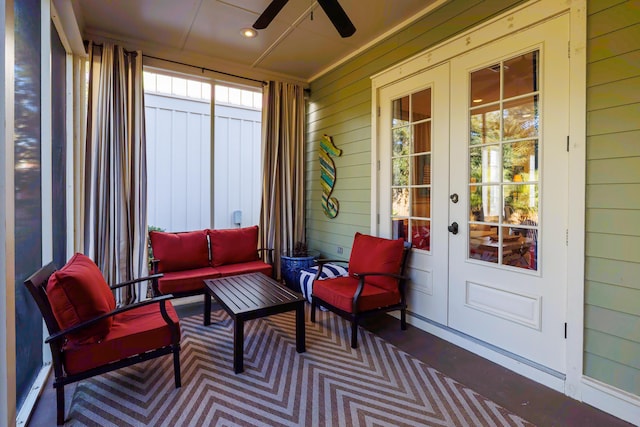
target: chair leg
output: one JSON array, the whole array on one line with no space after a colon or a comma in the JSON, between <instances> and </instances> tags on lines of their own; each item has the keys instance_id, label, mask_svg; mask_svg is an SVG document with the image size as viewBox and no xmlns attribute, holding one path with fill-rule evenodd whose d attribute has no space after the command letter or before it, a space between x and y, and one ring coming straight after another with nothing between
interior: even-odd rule
<instances>
[{"instance_id":1,"label":"chair leg","mask_svg":"<svg viewBox=\"0 0 640 427\"><path fill-rule=\"evenodd\" d=\"M175 382L175 387L180 389L181 385L181 379L180 354L180 347L176 346L173 351L174 372Z\"/></svg>"},{"instance_id":2,"label":"chair leg","mask_svg":"<svg viewBox=\"0 0 640 427\"><path fill-rule=\"evenodd\" d=\"M64 425L65 421L65 405L64 388L62 385L56 388L57 413L57 425Z\"/></svg>"},{"instance_id":3,"label":"chair leg","mask_svg":"<svg viewBox=\"0 0 640 427\"><path fill-rule=\"evenodd\" d=\"M402 309L401 312L401 330L405 330L407 329L406 314L406 309Z\"/></svg>"},{"instance_id":4,"label":"chair leg","mask_svg":"<svg viewBox=\"0 0 640 427\"><path fill-rule=\"evenodd\" d=\"M356 349L357 347L357 334L358 326L357 319L354 318L352 321L352 328L351 344L351 348Z\"/></svg>"},{"instance_id":5,"label":"chair leg","mask_svg":"<svg viewBox=\"0 0 640 427\"><path fill-rule=\"evenodd\" d=\"M315 323L316 321L316 308L317 304L314 298L312 298L311 308L310 319L312 323Z\"/></svg>"}]
</instances>

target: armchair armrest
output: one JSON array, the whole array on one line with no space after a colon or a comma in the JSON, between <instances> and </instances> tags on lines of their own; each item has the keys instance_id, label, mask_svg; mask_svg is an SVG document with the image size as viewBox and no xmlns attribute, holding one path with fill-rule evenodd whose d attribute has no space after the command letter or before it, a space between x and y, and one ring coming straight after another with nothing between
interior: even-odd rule
<instances>
[{"instance_id":1,"label":"armchair armrest","mask_svg":"<svg viewBox=\"0 0 640 427\"><path fill-rule=\"evenodd\" d=\"M258 251L259 257L269 264L273 265L273 253L274 249L272 248L258 248ZM269 258L265 260L265 257Z\"/></svg>"},{"instance_id":2,"label":"armchair armrest","mask_svg":"<svg viewBox=\"0 0 640 427\"><path fill-rule=\"evenodd\" d=\"M128 281L123 282L110 286L111 289L116 289L125 286L149 280L156 280L159 278L163 277L163 273L158 273L148 276L142 277Z\"/></svg>"},{"instance_id":3,"label":"armchair armrest","mask_svg":"<svg viewBox=\"0 0 640 427\"><path fill-rule=\"evenodd\" d=\"M46 338L44 342L47 343L63 338L67 335L92 325L99 321L109 317L121 313L137 308L156 303L160 303L160 310L163 318L167 323L169 325L175 325L175 323L171 320L166 311L166 301L174 297L171 293L166 295L146 300L133 304L117 308L109 312L96 317L77 324L71 327L59 331Z\"/></svg>"},{"instance_id":4,"label":"armchair armrest","mask_svg":"<svg viewBox=\"0 0 640 427\"><path fill-rule=\"evenodd\" d=\"M371 276L382 276L391 277L400 280L406 280L409 278L406 276L392 273L372 272L364 272L360 273L354 273L354 277L358 278L362 277Z\"/></svg>"},{"instance_id":5,"label":"armchair armrest","mask_svg":"<svg viewBox=\"0 0 640 427\"><path fill-rule=\"evenodd\" d=\"M318 267L318 269L315 276L314 275L313 281L318 280L321 276L324 265L331 263L343 263L348 264L348 260L336 259L319 259L315 261Z\"/></svg>"},{"instance_id":6,"label":"armchair armrest","mask_svg":"<svg viewBox=\"0 0 640 427\"><path fill-rule=\"evenodd\" d=\"M406 276L392 273L372 272L365 272L361 273L354 273L355 278L359 279L358 286L354 294L353 299L353 312L356 313L358 300L364 289L366 276L380 276L391 277L399 280L399 286L402 299L404 299L404 289L403 282L409 278Z\"/></svg>"}]
</instances>

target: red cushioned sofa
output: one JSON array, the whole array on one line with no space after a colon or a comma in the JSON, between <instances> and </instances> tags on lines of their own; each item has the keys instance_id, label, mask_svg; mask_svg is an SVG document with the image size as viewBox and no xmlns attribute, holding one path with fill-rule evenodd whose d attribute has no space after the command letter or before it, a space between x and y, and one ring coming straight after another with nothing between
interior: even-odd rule
<instances>
[{"instance_id":1,"label":"red cushioned sofa","mask_svg":"<svg viewBox=\"0 0 640 427\"><path fill-rule=\"evenodd\" d=\"M204 280L240 274L259 272L272 277L272 270L270 250L258 249L258 226L230 229L209 229L184 232L167 232L151 231L149 235L153 256L152 264L154 273L163 273L163 276L153 283L154 295L172 294L176 297L195 295L204 293Z\"/></svg>"}]
</instances>

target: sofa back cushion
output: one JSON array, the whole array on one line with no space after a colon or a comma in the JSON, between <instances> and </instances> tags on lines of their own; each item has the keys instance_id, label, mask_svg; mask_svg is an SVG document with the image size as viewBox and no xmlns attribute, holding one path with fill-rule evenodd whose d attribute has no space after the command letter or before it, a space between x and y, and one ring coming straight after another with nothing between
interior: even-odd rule
<instances>
[{"instance_id":1,"label":"sofa back cushion","mask_svg":"<svg viewBox=\"0 0 640 427\"><path fill-rule=\"evenodd\" d=\"M397 239L393 240L357 233L356 232L349 262L349 275L353 276L357 273L363 273L370 272L400 274L404 244L404 239ZM398 285L398 280L392 277L378 276L370 276L366 278L366 282L391 291L397 289Z\"/></svg>"},{"instance_id":2,"label":"sofa back cushion","mask_svg":"<svg viewBox=\"0 0 640 427\"><path fill-rule=\"evenodd\" d=\"M48 299L54 315L61 329L65 329L114 310L116 305L114 296L97 265L88 257L77 252L63 268L54 272L49 278L46 289ZM71 335L71 339L80 342L99 342L109 331L113 321L113 317L108 317Z\"/></svg>"},{"instance_id":3,"label":"sofa back cushion","mask_svg":"<svg viewBox=\"0 0 640 427\"><path fill-rule=\"evenodd\" d=\"M195 268L200 268L209 266L209 250L206 230L198 230L196 231L171 233L171 232L150 231L149 235L154 258L159 260L158 267L158 273L187 270Z\"/></svg>"},{"instance_id":4,"label":"sofa back cushion","mask_svg":"<svg viewBox=\"0 0 640 427\"><path fill-rule=\"evenodd\" d=\"M228 229L218 229L208 230L210 238L212 254L212 266L216 267L229 264L254 261L258 259L258 226L253 226L244 228Z\"/></svg>"}]
</instances>

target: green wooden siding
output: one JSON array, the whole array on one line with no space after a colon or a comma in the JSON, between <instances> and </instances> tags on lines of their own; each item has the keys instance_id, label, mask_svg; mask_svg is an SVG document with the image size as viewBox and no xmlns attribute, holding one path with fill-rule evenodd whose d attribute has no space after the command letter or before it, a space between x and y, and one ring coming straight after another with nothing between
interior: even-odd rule
<instances>
[{"instance_id":1,"label":"green wooden siding","mask_svg":"<svg viewBox=\"0 0 640 427\"><path fill-rule=\"evenodd\" d=\"M370 233L371 215L371 76L401 61L406 59L522 2L514 0L487 1L451 0L410 26L384 40L311 83L311 94L308 106L307 121L306 184L308 189L306 198L307 216L307 236L309 247L320 251L325 256L348 259L355 232ZM334 159L337 172L336 184L332 195L339 200L340 208L337 218L331 220L325 217L320 204L321 192L319 182L318 143L323 134L331 135L336 145L343 150L343 156ZM339 246L344 251L342 255L337 254Z\"/></svg>"},{"instance_id":2,"label":"green wooden siding","mask_svg":"<svg viewBox=\"0 0 640 427\"><path fill-rule=\"evenodd\" d=\"M640 284L640 177L640 43L640 1L594 1L588 1L587 82L587 160L585 301L584 366L585 375L640 396Z\"/></svg>"},{"instance_id":3,"label":"green wooden siding","mask_svg":"<svg viewBox=\"0 0 640 427\"><path fill-rule=\"evenodd\" d=\"M640 43L640 1L588 0L587 83L587 150L585 304L584 372L588 376L640 396L640 308L640 221ZM452 0L397 34L390 37L312 82L307 118L307 234L310 246L326 256L348 258L354 233L370 230L371 158L371 76L397 63L522 2L518 1L482 1ZM324 216L320 204L319 167L317 158L319 138L325 133L333 136L335 144L344 151L342 157L334 159L337 169L337 181L333 195L340 201L340 214L332 221ZM342 256L337 254L338 247L345 248Z\"/></svg>"}]
</instances>

